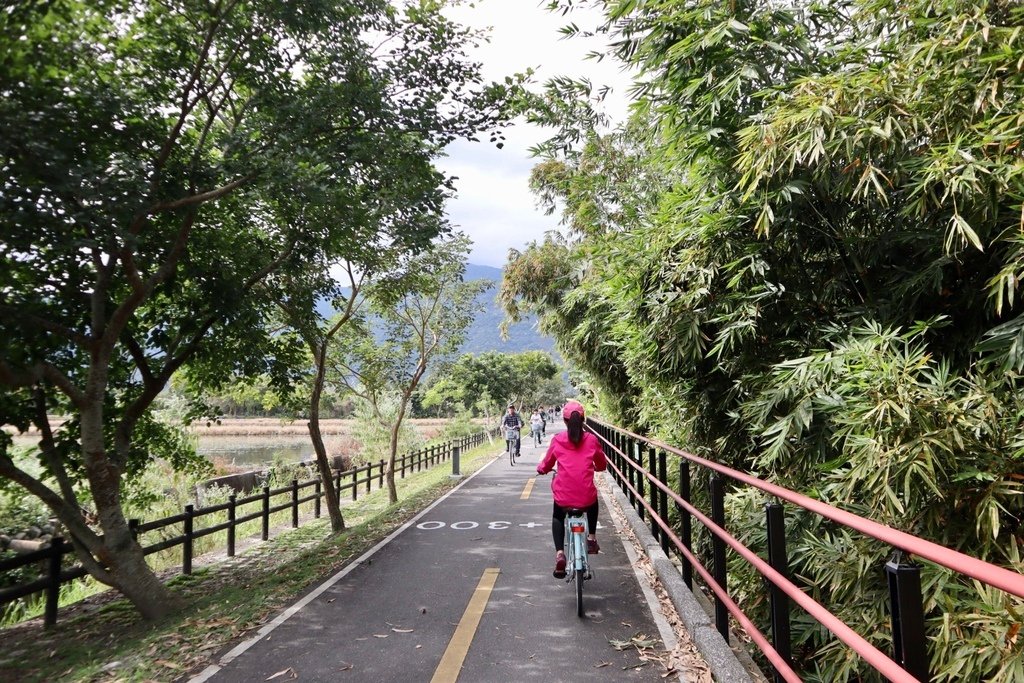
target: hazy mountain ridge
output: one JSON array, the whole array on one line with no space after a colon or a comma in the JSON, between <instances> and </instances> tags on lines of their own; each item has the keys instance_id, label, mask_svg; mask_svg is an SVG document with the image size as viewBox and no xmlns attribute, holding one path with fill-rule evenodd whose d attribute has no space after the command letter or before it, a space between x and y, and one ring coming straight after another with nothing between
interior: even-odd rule
<instances>
[{"instance_id":1,"label":"hazy mountain ridge","mask_svg":"<svg viewBox=\"0 0 1024 683\"><path fill-rule=\"evenodd\" d=\"M492 350L507 353L516 353L533 350L554 352L554 341L537 331L535 317L531 316L510 327L507 340L501 340L499 326L504 317L504 313L496 299L502 276L502 270L494 267L472 264L467 264L465 281L482 279L492 281L494 286L481 294L478 300L484 307L466 333L466 339L461 352L477 354Z\"/></svg>"},{"instance_id":2,"label":"hazy mountain ridge","mask_svg":"<svg viewBox=\"0 0 1024 683\"><path fill-rule=\"evenodd\" d=\"M464 277L465 281L476 280L487 280L492 282L493 286L480 294L477 300L483 308L466 332L466 337L460 352L478 354L488 351L497 351L505 353L518 353L526 351L537 350L554 353L554 340L537 331L535 317L531 316L514 325L510 326L507 340L502 339L498 328L504 317L504 313L496 299L502 276L502 269L483 265L467 264ZM322 301L317 310L328 319L333 313L328 303Z\"/></svg>"}]
</instances>

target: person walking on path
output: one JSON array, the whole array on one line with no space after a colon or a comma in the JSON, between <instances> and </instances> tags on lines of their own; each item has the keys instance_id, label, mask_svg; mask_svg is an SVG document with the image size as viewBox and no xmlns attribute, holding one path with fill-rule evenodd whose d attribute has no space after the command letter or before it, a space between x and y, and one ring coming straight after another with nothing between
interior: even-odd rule
<instances>
[{"instance_id":1,"label":"person walking on path","mask_svg":"<svg viewBox=\"0 0 1024 683\"><path fill-rule=\"evenodd\" d=\"M564 551L566 510L574 508L586 511L589 530L588 539L588 554L597 554L599 550L596 534L598 511L598 493L594 481L595 473L606 469L607 464L604 453L596 436L583 430L584 410L583 405L571 400L564 405L562 415L568 430L554 436L544 458L537 466L536 471L540 476L549 472L557 466L557 472L552 481L553 507L552 534L556 552L555 567L552 575L556 578L565 578L566 557Z\"/></svg>"},{"instance_id":2,"label":"person walking on path","mask_svg":"<svg viewBox=\"0 0 1024 683\"><path fill-rule=\"evenodd\" d=\"M543 407L539 407L536 412L539 416L541 420L541 437L546 436L546 426L547 418L545 409Z\"/></svg>"}]
</instances>

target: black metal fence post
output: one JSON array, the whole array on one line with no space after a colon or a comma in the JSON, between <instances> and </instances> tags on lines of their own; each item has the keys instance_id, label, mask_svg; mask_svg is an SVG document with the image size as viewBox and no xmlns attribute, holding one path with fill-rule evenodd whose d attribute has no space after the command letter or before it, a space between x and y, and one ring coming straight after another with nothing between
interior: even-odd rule
<instances>
[{"instance_id":1,"label":"black metal fence post","mask_svg":"<svg viewBox=\"0 0 1024 683\"><path fill-rule=\"evenodd\" d=\"M712 532L713 577L715 581L723 591L727 590L726 545L724 541ZM722 478L716 475L710 480L712 521L720 527L725 529L724 498L724 484ZM725 603L715 594L715 618L717 629L728 644L729 641L729 615Z\"/></svg>"},{"instance_id":2,"label":"black metal fence post","mask_svg":"<svg viewBox=\"0 0 1024 683\"><path fill-rule=\"evenodd\" d=\"M50 542L48 560L47 588L45 593L44 626L48 627L56 625L59 603L61 576L60 577L64 542L62 537L57 536L52 538Z\"/></svg>"},{"instance_id":3,"label":"black metal fence post","mask_svg":"<svg viewBox=\"0 0 1024 683\"><path fill-rule=\"evenodd\" d=\"M660 514L666 526L670 526L668 500L668 493L663 489L659 489L659 506ZM668 486L667 469L667 457L665 451L658 451L658 478L661 483ZM667 554L669 553L670 545L668 534L663 532L660 537L663 551Z\"/></svg>"},{"instance_id":4,"label":"black metal fence post","mask_svg":"<svg viewBox=\"0 0 1024 683\"><path fill-rule=\"evenodd\" d=\"M183 523L184 527L183 557L182 566L182 574L189 575L192 571L193 543L193 521L194 507L191 503L184 507L184 519Z\"/></svg>"},{"instance_id":5,"label":"black metal fence post","mask_svg":"<svg viewBox=\"0 0 1024 683\"><path fill-rule=\"evenodd\" d=\"M786 663L792 666L789 597L773 583L769 582L769 592L773 646ZM769 503L765 505L768 549L768 563L779 573L788 578L788 561L785 532L784 507L778 503ZM776 669L774 676L776 682L781 683L785 680Z\"/></svg>"},{"instance_id":6,"label":"black metal fence post","mask_svg":"<svg viewBox=\"0 0 1024 683\"><path fill-rule=\"evenodd\" d=\"M926 645L920 575L920 568L915 563L911 562L901 550L896 550L892 558L885 566L888 581L892 619L892 631L894 655L893 659L909 673L923 683L930 682L929 664Z\"/></svg>"},{"instance_id":7,"label":"black metal fence post","mask_svg":"<svg viewBox=\"0 0 1024 683\"><path fill-rule=\"evenodd\" d=\"M692 554L692 519L689 511L677 504L677 511L680 517L680 535L683 546ZM691 503L691 490L690 465L688 460L680 460L679 475L680 498L687 503ZM689 589L693 590L693 583L692 579L693 569L690 560L685 555L681 558L682 578Z\"/></svg>"},{"instance_id":8,"label":"black metal fence post","mask_svg":"<svg viewBox=\"0 0 1024 683\"><path fill-rule=\"evenodd\" d=\"M292 528L297 528L299 525L299 506L298 502L299 496L298 480L293 478L291 490L291 498Z\"/></svg>"},{"instance_id":9,"label":"black metal fence post","mask_svg":"<svg viewBox=\"0 0 1024 683\"><path fill-rule=\"evenodd\" d=\"M270 490L269 486L263 486L262 511L262 522L261 539L264 541L268 540L269 536L269 526Z\"/></svg>"},{"instance_id":10,"label":"black metal fence post","mask_svg":"<svg viewBox=\"0 0 1024 683\"><path fill-rule=\"evenodd\" d=\"M236 521L237 495L232 493L229 497L227 538L227 556L232 558L235 554L236 528Z\"/></svg>"},{"instance_id":11,"label":"black metal fence post","mask_svg":"<svg viewBox=\"0 0 1024 683\"><path fill-rule=\"evenodd\" d=\"M636 466L631 468L634 486L637 490L636 498L634 505L641 521L644 522L647 518L647 512L642 503L646 500L643 449L642 444L634 439L631 439L630 455L636 464Z\"/></svg>"},{"instance_id":12,"label":"black metal fence post","mask_svg":"<svg viewBox=\"0 0 1024 683\"><path fill-rule=\"evenodd\" d=\"M620 472L621 473L624 466L621 454L623 452L624 438L620 433L616 432L614 434L614 442L616 447L613 453L613 458ZM629 492L625 490L625 480L624 473L617 476L619 487L624 490L624 494Z\"/></svg>"},{"instance_id":13,"label":"black metal fence post","mask_svg":"<svg viewBox=\"0 0 1024 683\"><path fill-rule=\"evenodd\" d=\"M652 534L655 540L660 542L662 531L655 518L655 514L660 517L661 513L659 507L659 494L660 490L652 481L649 486L649 501L651 508L654 512L651 517L651 528ZM656 451L653 447L648 445L647 449L648 457L648 472L657 480L657 462Z\"/></svg>"}]
</instances>

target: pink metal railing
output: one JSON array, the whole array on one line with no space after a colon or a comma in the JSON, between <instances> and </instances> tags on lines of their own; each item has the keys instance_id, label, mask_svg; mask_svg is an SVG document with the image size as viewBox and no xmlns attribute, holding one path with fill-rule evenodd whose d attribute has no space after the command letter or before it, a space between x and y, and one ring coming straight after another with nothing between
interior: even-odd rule
<instances>
[{"instance_id":1,"label":"pink metal railing","mask_svg":"<svg viewBox=\"0 0 1024 683\"><path fill-rule=\"evenodd\" d=\"M1024 599L1024 576L834 507L720 464L591 418L587 425L603 443L607 453L616 455L609 462L619 483L651 518L653 528L669 541L696 570L716 597L752 639L775 669L777 680L801 681L787 660L758 629L729 596L727 591L693 554L668 523L665 509L657 510L655 503L646 501L640 482L634 486L631 475L616 464L617 460L674 502L677 506L702 523L712 534L734 550L767 579L889 680L912 682L927 679L927 663L923 661L924 636L920 634L918 660L912 667L907 657L898 652L897 657L918 674L913 676L899 663L882 652L804 592L781 572L733 537L720 525L699 510L614 442L626 442L631 451L641 445L678 456L682 461L698 465L760 490L902 550ZM719 631L727 631L727 624L719 623ZM894 633L897 643L901 637Z\"/></svg>"}]
</instances>

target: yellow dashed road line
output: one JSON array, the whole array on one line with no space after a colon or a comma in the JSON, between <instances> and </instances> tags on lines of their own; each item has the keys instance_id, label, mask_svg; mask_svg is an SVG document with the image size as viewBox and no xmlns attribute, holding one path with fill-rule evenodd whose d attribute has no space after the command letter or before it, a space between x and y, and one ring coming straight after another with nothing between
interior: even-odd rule
<instances>
[{"instance_id":1,"label":"yellow dashed road line","mask_svg":"<svg viewBox=\"0 0 1024 683\"><path fill-rule=\"evenodd\" d=\"M528 499L532 491L536 478L529 478L520 498L524 500Z\"/></svg>"},{"instance_id":2,"label":"yellow dashed road line","mask_svg":"<svg viewBox=\"0 0 1024 683\"><path fill-rule=\"evenodd\" d=\"M499 568L486 568L481 578L432 678L430 683L456 683L463 663L499 573Z\"/></svg>"}]
</instances>

